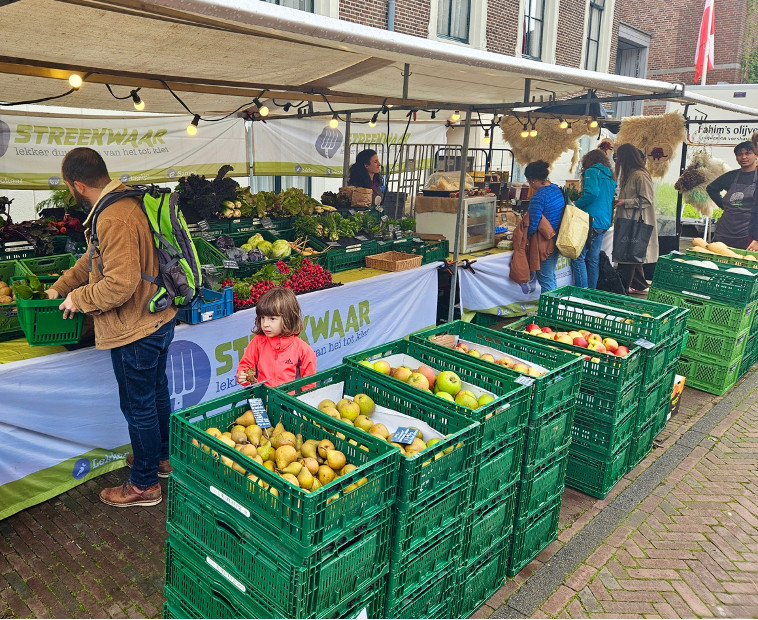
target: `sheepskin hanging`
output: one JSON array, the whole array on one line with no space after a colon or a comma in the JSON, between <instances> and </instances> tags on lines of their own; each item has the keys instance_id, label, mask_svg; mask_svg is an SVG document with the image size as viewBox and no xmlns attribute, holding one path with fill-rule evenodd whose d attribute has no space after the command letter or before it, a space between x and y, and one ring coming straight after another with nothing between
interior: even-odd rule
<instances>
[{"instance_id":1,"label":"sheepskin hanging","mask_svg":"<svg viewBox=\"0 0 758 620\"><path fill-rule=\"evenodd\" d=\"M691 205L701 214L707 217L712 216L715 205L706 192L707 185L720 176L728 171L727 165L721 160L713 158L705 149L700 149L693 154L687 167L675 184L675 188L681 193L685 203Z\"/></svg>"},{"instance_id":2,"label":"sheepskin hanging","mask_svg":"<svg viewBox=\"0 0 758 620\"><path fill-rule=\"evenodd\" d=\"M566 129L560 129L560 120L540 118L536 122L537 136L524 138L520 135L523 130L523 124L511 116L504 116L500 123L504 140L508 142L513 152L514 159L522 166L534 161L541 160L552 165L566 150L573 150L571 172L573 172L579 159L579 147L578 140L581 136L594 134L597 130L591 129L582 121L573 123L572 133L568 133Z\"/></svg>"},{"instance_id":3,"label":"sheepskin hanging","mask_svg":"<svg viewBox=\"0 0 758 620\"><path fill-rule=\"evenodd\" d=\"M621 122L621 127L616 140L616 144L631 143L646 154L646 166L652 177L662 178L666 174L676 149L686 138L685 119L679 112L671 112L657 116L643 116L625 117Z\"/></svg>"}]
</instances>

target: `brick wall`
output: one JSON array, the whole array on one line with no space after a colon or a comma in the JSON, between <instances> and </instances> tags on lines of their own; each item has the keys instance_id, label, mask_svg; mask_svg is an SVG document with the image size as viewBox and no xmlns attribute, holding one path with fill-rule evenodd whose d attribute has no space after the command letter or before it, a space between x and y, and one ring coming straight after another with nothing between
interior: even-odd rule
<instances>
[{"instance_id":1,"label":"brick wall","mask_svg":"<svg viewBox=\"0 0 758 620\"><path fill-rule=\"evenodd\" d=\"M395 30L401 33L408 34L425 38L428 36L428 26L430 18L430 5L429 0L396 0L395 19Z\"/></svg>"},{"instance_id":2,"label":"brick wall","mask_svg":"<svg viewBox=\"0 0 758 620\"><path fill-rule=\"evenodd\" d=\"M387 1L373 1L371 2L359 0L340 0L339 19L382 29L387 29Z\"/></svg>"},{"instance_id":3,"label":"brick wall","mask_svg":"<svg viewBox=\"0 0 758 620\"><path fill-rule=\"evenodd\" d=\"M488 51L513 56L515 52L517 44L519 4L518 0L489 0L487 11L487 21L486 34Z\"/></svg>"},{"instance_id":4,"label":"brick wall","mask_svg":"<svg viewBox=\"0 0 758 620\"><path fill-rule=\"evenodd\" d=\"M561 0L559 8L557 31L556 64L573 67L580 68L582 52L585 41L583 37L586 0Z\"/></svg>"}]
</instances>

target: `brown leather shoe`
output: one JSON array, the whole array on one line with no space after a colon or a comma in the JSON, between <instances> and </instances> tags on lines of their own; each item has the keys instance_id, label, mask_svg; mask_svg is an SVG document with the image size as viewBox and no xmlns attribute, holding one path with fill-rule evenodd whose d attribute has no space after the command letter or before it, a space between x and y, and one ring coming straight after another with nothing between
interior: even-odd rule
<instances>
[{"instance_id":1,"label":"brown leather shoe","mask_svg":"<svg viewBox=\"0 0 758 620\"><path fill-rule=\"evenodd\" d=\"M169 460L160 460L158 468L158 477L164 479L169 477L173 470ZM134 454L133 456L133 452L126 457L126 465L131 468L133 465Z\"/></svg>"},{"instance_id":2,"label":"brown leather shoe","mask_svg":"<svg viewBox=\"0 0 758 620\"><path fill-rule=\"evenodd\" d=\"M135 486L128 480L121 486L106 488L100 492L100 498L102 502L109 505L119 507L146 506L151 506L159 504L162 500L162 493L160 484L144 489Z\"/></svg>"}]
</instances>

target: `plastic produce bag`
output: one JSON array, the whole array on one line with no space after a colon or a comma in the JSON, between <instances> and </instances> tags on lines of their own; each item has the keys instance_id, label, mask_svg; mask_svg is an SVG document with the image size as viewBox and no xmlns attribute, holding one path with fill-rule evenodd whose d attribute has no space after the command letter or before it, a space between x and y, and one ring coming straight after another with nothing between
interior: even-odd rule
<instances>
[{"instance_id":1,"label":"plastic produce bag","mask_svg":"<svg viewBox=\"0 0 758 620\"><path fill-rule=\"evenodd\" d=\"M459 191L460 171L451 171L447 172L437 172L430 175L425 184L424 189L442 191ZM474 189L474 180L467 172L465 179L465 189Z\"/></svg>"}]
</instances>

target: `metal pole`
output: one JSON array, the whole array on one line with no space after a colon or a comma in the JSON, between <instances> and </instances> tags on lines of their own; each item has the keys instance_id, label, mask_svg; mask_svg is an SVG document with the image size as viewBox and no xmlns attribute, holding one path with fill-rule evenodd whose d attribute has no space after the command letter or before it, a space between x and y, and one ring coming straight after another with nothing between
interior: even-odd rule
<instances>
[{"instance_id":1,"label":"metal pole","mask_svg":"<svg viewBox=\"0 0 758 620\"><path fill-rule=\"evenodd\" d=\"M348 112L345 115L345 137L344 146L343 169L343 178L342 182L343 186L347 186L348 182L349 169L350 165L350 136L351 114L352 113Z\"/></svg>"},{"instance_id":2,"label":"metal pole","mask_svg":"<svg viewBox=\"0 0 758 620\"><path fill-rule=\"evenodd\" d=\"M409 62L404 64L403 79L403 99L408 99L409 86L410 68Z\"/></svg>"},{"instance_id":3,"label":"metal pole","mask_svg":"<svg viewBox=\"0 0 758 620\"><path fill-rule=\"evenodd\" d=\"M675 228L677 239L677 245L681 237L682 229L683 198L681 193L677 191L676 220L676 228ZM685 139L682 144L682 148L680 166L680 177L686 168L687 154L687 140Z\"/></svg>"},{"instance_id":4,"label":"metal pole","mask_svg":"<svg viewBox=\"0 0 758 620\"><path fill-rule=\"evenodd\" d=\"M253 179L254 175L253 164L253 125L252 121L247 121L248 151L249 184L252 193L253 189Z\"/></svg>"},{"instance_id":5,"label":"metal pole","mask_svg":"<svg viewBox=\"0 0 758 620\"><path fill-rule=\"evenodd\" d=\"M466 173L467 158L471 124L471 109L467 107L464 125L464 134L461 152L461 166L459 184L459 193L455 234L453 241L453 257L452 274L448 314L448 322L453 321L456 295L458 280L458 265L461 231L463 222Z\"/></svg>"}]
</instances>

